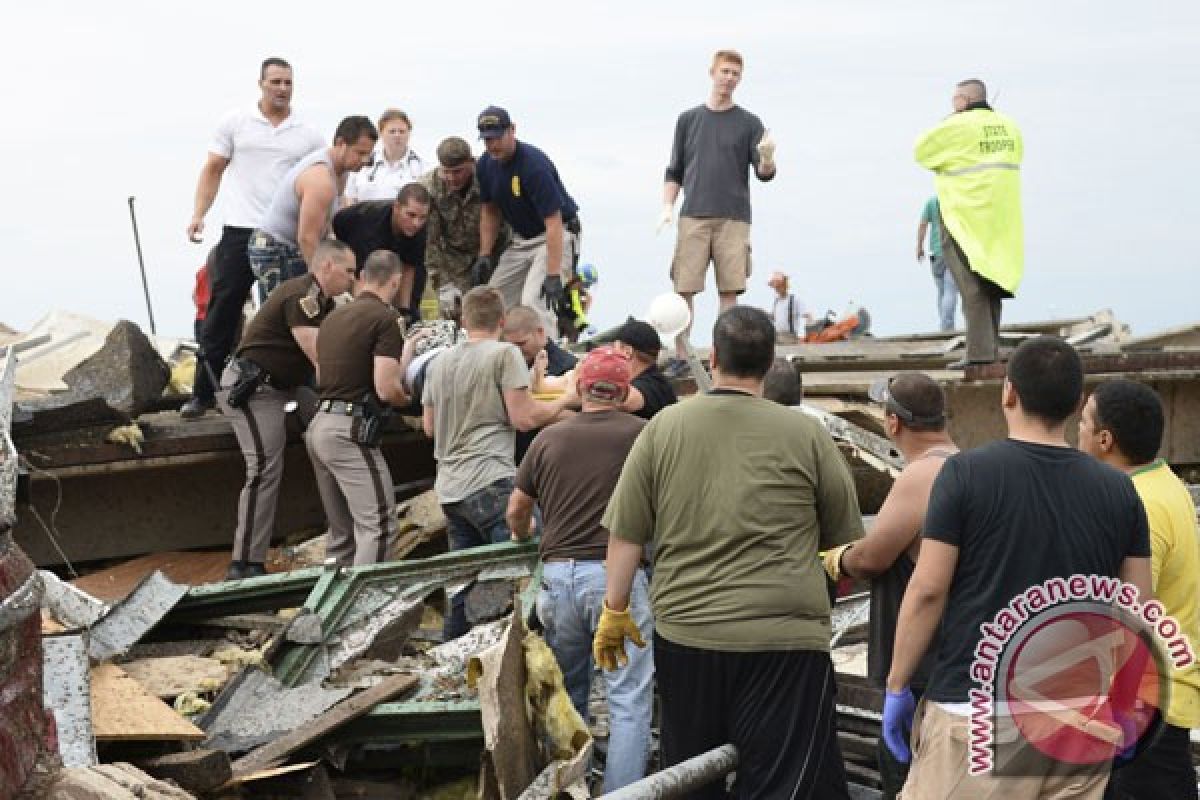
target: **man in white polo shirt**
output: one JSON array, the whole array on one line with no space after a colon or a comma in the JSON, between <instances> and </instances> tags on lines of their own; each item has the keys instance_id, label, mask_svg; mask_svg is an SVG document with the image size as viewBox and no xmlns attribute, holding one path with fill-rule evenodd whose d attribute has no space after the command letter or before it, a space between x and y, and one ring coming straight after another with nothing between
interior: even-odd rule
<instances>
[{"instance_id":1,"label":"man in white polo shirt","mask_svg":"<svg viewBox=\"0 0 1200 800\"><path fill-rule=\"evenodd\" d=\"M271 57L262 62L259 84L262 94L254 109L235 110L226 115L217 128L197 184L192 218L186 228L190 241L199 242L204 229L204 219L224 181L224 228L208 267L211 289L192 399L181 409L184 418L196 418L215 405L215 377L220 375L235 340L245 301L255 280L246 253L251 232L258 227L282 176L303 157L326 144L319 131L292 115L293 72L290 64L281 58Z\"/></svg>"}]
</instances>

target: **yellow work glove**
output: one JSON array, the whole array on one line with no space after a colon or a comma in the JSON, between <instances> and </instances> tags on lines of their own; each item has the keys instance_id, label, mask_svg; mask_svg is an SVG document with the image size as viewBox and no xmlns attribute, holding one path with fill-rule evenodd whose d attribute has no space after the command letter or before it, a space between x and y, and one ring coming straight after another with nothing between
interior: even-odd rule
<instances>
[{"instance_id":1,"label":"yellow work glove","mask_svg":"<svg viewBox=\"0 0 1200 800\"><path fill-rule=\"evenodd\" d=\"M618 612L610 609L604 601L602 612L593 641L593 659L603 670L611 671L627 664L628 660L625 650L625 640L628 639L638 647L645 647L645 643L628 610Z\"/></svg>"},{"instance_id":2,"label":"yellow work glove","mask_svg":"<svg viewBox=\"0 0 1200 800\"><path fill-rule=\"evenodd\" d=\"M839 581L843 574L841 564L841 560L843 555L853 544L844 544L825 551L822 557L824 568L829 577L835 582Z\"/></svg>"}]
</instances>

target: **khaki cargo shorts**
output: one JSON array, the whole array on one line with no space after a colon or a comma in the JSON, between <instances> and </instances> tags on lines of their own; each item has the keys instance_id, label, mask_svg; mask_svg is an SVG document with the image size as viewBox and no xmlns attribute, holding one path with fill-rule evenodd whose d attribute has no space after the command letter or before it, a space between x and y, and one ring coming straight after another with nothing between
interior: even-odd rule
<instances>
[{"instance_id":1,"label":"khaki cargo shorts","mask_svg":"<svg viewBox=\"0 0 1200 800\"><path fill-rule=\"evenodd\" d=\"M742 221L722 218L701 218L681 216L679 220L676 243L671 269L671 274L675 292L683 294L701 293L705 287L705 276L710 260L715 266L716 282L719 293L743 293L752 270L750 236L750 224Z\"/></svg>"}]
</instances>

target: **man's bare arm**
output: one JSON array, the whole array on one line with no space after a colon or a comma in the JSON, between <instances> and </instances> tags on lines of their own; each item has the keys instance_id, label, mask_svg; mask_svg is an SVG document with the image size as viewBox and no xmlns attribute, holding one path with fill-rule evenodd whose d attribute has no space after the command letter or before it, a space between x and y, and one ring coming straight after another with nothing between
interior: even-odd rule
<instances>
[{"instance_id":1,"label":"man's bare arm","mask_svg":"<svg viewBox=\"0 0 1200 800\"><path fill-rule=\"evenodd\" d=\"M918 540L928 504L933 481L942 465L942 459L927 459L910 465L896 479L867 535L844 551L841 560L841 572L857 578L873 578L886 572L902 554Z\"/></svg>"},{"instance_id":2,"label":"man's bare arm","mask_svg":"<svg viewBox=\"0 0 1200 800\"><path fill-rule=\"evenodd\" d=\"M631 386L627 395L621 406L621 410L630 413L635 413L645 407L645 400L644 396L638 388Z\"/></svg>"},{"instance_id":3,"label":"man's bare arm","mask_svg":"<svg viewBox=\"0 0 1200 800\"><path fill-rule=\"evenodd\" d=\"M624 611L628 606L634 578L643 557L643 546L625 540L610 534L605 562L606 576L606 589L605 604L613 611Z\"/></svg>"},{"instance_id":4,"label":"man's bare arm","mask_svg":"<svg viewBox=\"0 0 1200 800\"><path fill-rule=\"evenodd\" d=\"M485 202L481 206L479 255L493 255L493 250L500 227L501 216L498 206L492 202Z\"/></svg>"},{"instance_id":5,"label":"man's bare arm","mask_svg":"<svg viewBox=\"0 0 1200 800\"><path fill-rule=\"evenodd\" d=\"M917 260L923 260L925 253L924 244L929 223L923 219L919 223L917 235Z\"/></svg>"},{"instance_id":6,"label":"man's bare arm","mask_svg":"<svg viewBox=\"0 0 1200 800\"><path fill-rule=\"evenodd\" d=\"M204 227L204 217L210 209L217 195L224 172L231 160L213 153L209 153L200 174L195 192L193 216L187 227L187 236L193 241L199 241Z\"/></svg>"},{"instance_id":7,"label":"man's bare arm","mask_svg":"<svg viewBox=\"0 0 1200 800\"><path fill-rule=\"evenodd\" d=\"M575 396L569 391L552 401L541 401L534 398L528 386L517 389L508 389L503 391L503 397L511 424L519 431L525 432L538 429L558 420L571 406L572 400Z\"/></svg>"},{"instance_id":8,"label":"man's bare arm","mask_svg":"<svg viewBox=\"0 0 1200 800\"><path fill-rule=\"evenodd\" d=\"M1141 595L1143 604L1153 597L1152 563L1150 558L1142 557L1126 557L1122 562L1119 569L1119 577L1123 582L1131 584L1137 587Z\"/></svg>"},{"instance_id":9,"label":"man's bare arm","mask_svg":"<svg viewBox=\"0 0 1200 800\"><path fill-rule=\"evenodd\" d=\"M563 251L563 222L561 213L557 212L544 218L546 233L546 245L547 251L546 270L547 276L561 275Z\"/></svg>"},{"instance_id":10,"label":"man's bare arm","mask_svg":"<svg viewBox=\"0 0 1200 800\"><path fill-rule=\"evenodd\" d=\"M679 183L670 180L664 181L663 196L663 205L673 207L678 197L681 187Z\"/></svg>"},{"instance_id":11,"label":"man's bare arm","mask_svg":"<svg viewBox=\"0 0 1200 800\"><path fill-rule=\"evenodd\" d=\"M423 431L428 438L433 439L435 430L435 411L433 406L423 406L422 427Z\"/></svg>"},{"instance_id":12,"label":"man's bare arm","mask_svg":"<svg viewBox=\"0 0 1200 800\"><path fill-rule=\"evenodd\" d=\"M311 266L314 252L326 234L329 212L336 195L336 185L330 179L325 165L316 164L307 169L297 178L295 188L300 201L297 235L297 244L305 263Z\"/></svg>"},{"instance_id":13,"label":"man's bare arm","mask_svg":"<svg viewBox=\"0 0 1200 800\"><path fill-rule=\"evenodd\" d=\"M899 692L906 688L931 642L942 617L958 558L958 547L936 540L924 540L916 568L905 592L898 617L892 663L886 686L888 691Z\"/></svg>"},{"instance_id":14,"label":"man's bare arm","mask_svg":"<svg viewBox=\"0 0 1200 800\"><path fill-rule=\"evenodd\" d=\"M523 541L530 538L532 531L531 524L535 500L519 488L514 488L509 501L506 512L506 520L514 540Z\"/></svg>"}]
</instances>

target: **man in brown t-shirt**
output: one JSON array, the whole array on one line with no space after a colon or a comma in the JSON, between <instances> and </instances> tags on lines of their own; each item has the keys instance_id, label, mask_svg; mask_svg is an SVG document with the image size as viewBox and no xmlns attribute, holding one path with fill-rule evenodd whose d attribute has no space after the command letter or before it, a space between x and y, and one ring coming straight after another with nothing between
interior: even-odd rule
<instances>
[{"instance_id":1,"label":"man in brown t-shirt","mask_svg":"<svg viewBox=\"0 0 1200 800\"><path fill-rule=\"evenodd\" d=\"M544 529L539 552L544 563L543 589L536 603L547 641L562 668L566 687L577 710L586 720L592 672L591 644L602 609L608 532L600 522L627 455L646 422L619 409L629 392L631 373L629 359L610 346L590 351L575 372L583 413L544 429L535 439L520 466L506 514L514 539L527 539L531 533L531 518L535 501L542 509ZM653 652L649 646L631 653L628 664L618 670L604 673L610 710L610 733L603 791L610 792L644 777L649 748L653 689ZM649 642L653 634L646 575L639 569L632 587L630 611L644 641Z\"/></svg>"},{"instance_id":2,"label":"man in brown t-shirt","mask_svg":"<svg viewBox=\"0 0 1200 800\"><path fill-rule=\"evenodd\" d=\"M285 408L311 380L316 359L317 329L334 307L333 298L351 289L355 267L354 253L343 243L329 240L316 247L313 272L285 281L272 293L248 325L241 342L223 374L217 400L223 413L229 418L246 462L246 480L240 496L232 559L226 580L262 575L272 532L283 467L283 453L287 441Z\"/></svg>"},{"instance_id":3,"label":"man in brown t-shirt","mask_svg":"<svg viewBox=\"0 0 1200 800\"><path fill-rule=\"evenodd\" d=\"M362 268L354 302L333 311L322 326L316 349L321 403L305 437L330 530L326 554L341 566L371 564L386 560L394 525L395 499L390 472L377 444L364 430L383 405L406 406L409 400L401 381L417 337L404 341L404 324L399 312L391 305L403 280L403 263L392 251L378 250L369 255Z\"/></svg>"}]
</instances>

